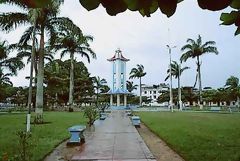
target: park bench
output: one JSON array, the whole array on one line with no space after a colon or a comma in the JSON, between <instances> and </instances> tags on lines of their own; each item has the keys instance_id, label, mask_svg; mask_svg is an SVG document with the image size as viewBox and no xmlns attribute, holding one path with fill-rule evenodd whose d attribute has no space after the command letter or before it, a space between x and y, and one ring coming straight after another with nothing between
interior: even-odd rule
<instances>
[{"instance_id":1,"label":"park bench","mask_svg":"<svg viewBox=\"0 0 240 161\"><path fill-rule=\"evenodd\" d=\"M128 110L127 112L126 110L126 115L129 116L133 116L132 111Z\"/></svg>"},{"instance_id":2,"label":"park bench","mask_svg":"<svg viewBox=\"0 0 240 161\"><path fill-rule=\"evenodd\" d=\"M73 126L69 128L68 129L69 133L70 131L71 136L68 142L67 141L67 146L76 145L80 145L80 144L85 142L85 138L83 134L83 133L86 128L86 126L82 125L77 125Z\"/></svg>"},{"instance_id":3,"label":"park bench","mask_svg":"<svg viewBox=\"0 0 240 161\"><path fill-rule=\"evenodd\" d=\"M107 114L105 113L100 113L100 118L98 119L103 120L105 120L107 118Z\"/></svg>"},{"instance_id":4,"label":"park bench","mask_svg":"<svg viewBox=\"0 0 240 161\"><path fill-rule=\"evenodd\" d=\"M133 116L131 117L132 121L132 124L136 127L140 127L140 117L138 116Z\"/></svg>"},{"instance_id":5,"label":"park bench","mask_svg":"<svg viewBox=\"0 0 240 161\"><path fill-rule=\"evenodd\" d=\"M211 106L210 111L216 112L219 112L221 109L221 107L212 107Z\"/></svg>"}]
</instances>

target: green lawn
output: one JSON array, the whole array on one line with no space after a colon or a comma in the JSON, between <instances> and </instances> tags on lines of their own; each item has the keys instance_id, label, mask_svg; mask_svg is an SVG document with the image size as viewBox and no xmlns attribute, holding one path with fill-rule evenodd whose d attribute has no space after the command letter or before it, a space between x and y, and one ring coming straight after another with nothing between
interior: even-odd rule
<instances>
[{"instance_id":1,"label":"green lawn","mask_svg":"<svg viewBox=\"0 0 240 161\"><path fill-rule=\"evenodd\" d=\"M188 161L240 161L240 114L228 114L206 113L175 112L174 113L166 112L141 112L137 114L139 114L143 122L153 131L161 138L167 142L167 144L180 154L185 159Z\"/></svg>"},{"instance_id":2,"label":"green lawn","mask_svg":"<svg viewBox=\"0 0 240 161\"><path fill-rule=\"evenodd\" d=\"M48 153L57 145L62 141L70 136L67 130L67 128L73 125L80 124L86 124L86 119L84 118L82 113L78 112L71 113L67 112L45 112L44 115L44 121L52 122L49 124L47 124L32 126L32 136L33 144L36 146L32 149L33 153L33 160L35 161L40 160ZM11 156L17 152L17 141L16 131L21 129L25 129L25 114L0 114L0 157L3 153L7 153Z\"/></svg>"}]
</instances>

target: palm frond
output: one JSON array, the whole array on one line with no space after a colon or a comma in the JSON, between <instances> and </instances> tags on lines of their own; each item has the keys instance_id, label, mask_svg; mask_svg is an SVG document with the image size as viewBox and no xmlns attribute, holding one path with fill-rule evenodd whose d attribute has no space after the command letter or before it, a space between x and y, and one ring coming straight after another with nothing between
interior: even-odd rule
<instances>
[{"instance_id":1,"label":"palm frond","mask_svg":"<svg viewBox=\"0 0 240 161\"><path fill-rule=\"evenodd\" d=\"M208 53L215 53L217 56L218 52L217 48L212 46L209 46L203 49L203 54Z\"/></svg>"},{"instance_id":2,"label":"palm frond","mask_svg":"<svg viewBox=\"0 0 240 161\"><path fill-rule=\"evenodd\" d=\"M198 38L196 43L198 46L202 46L202 39L200 35L198 35Z\"/></svg>"},{"instance_id":3,"label":"palm frond","mask_svg":"<svg viewBox=\"0 0 240 161\"><path fill-rule=\"evenodd\" d=\"M9 12L11 13L4 13L0 14L0 26L1 30L8 32L12 30L17 28L18 26L23 25L29 23L28 16L27 14L23 13L13 13Z\"/></svg>"},{"instance_id":4,"label":"palm frond","mask_svg":"<svg viewBox=\"0 0 240 161\"><path fill-rule=\"evenodd\" d=\"M181 57L180 58L181 63L184 62L185 62L190 58L192 57L193 53L192 51L188 51L184 53L183 53Z\"/></svg>"},{"instance_id":5,"label":"palm frond","mask_svg":"<svg viewBox=\"0 0 240 161\"><path fill-rule=\"evenodd\" d=\"M216 45L216 42L214 41L209 41L205 42L202 46L202 48L207 48L205 47Z\"/></svg>"},{"instance_id":6,"label":"palm frond","mask_svg":"<svg viewBox=\"0 0 240 161\"><path fill-rule=\"evenodd\" d=\"M190 50L192 50L192 45L191 44L188 44L184 45L181 49L181 51Z\"/></svg>"},{"instance_id":7,"label":"palm frond","mask_svg":"<svg viewBox=\"0 0 240 161\"><path fill-rule=\"evenodd\" d=\"M186 42L191 44L192 45L197 43L192 39L188 38Z\"/></svg>"}]
</instances>

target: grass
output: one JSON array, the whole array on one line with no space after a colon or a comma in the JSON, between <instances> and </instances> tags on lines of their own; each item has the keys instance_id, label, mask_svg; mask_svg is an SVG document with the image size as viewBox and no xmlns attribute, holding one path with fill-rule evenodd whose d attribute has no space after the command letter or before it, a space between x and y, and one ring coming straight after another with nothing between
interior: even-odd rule
<instances>
[{"instance_id":1,"label":"grass","mask_svg":"<svg viewBox=\"0 0 240 161\"><path fill-rule=\"evenodd\" d=\"M229 114L207 113L176 112L172 113L168 112L139 112L142 121L154 132L161 138L171 147L188 161L240 161L240 114Z\"/></svg>"},{"instance_id":2,"label":"grass","mask_svg":"<svg viewBox=\"0 0 240 161\"><path fill-rule=\"evenodd\" d=\"M44 112L44 121L50 122L52 123L40 125L31 126L33 145L35 145L32 150L33 156L32 160L36 161L44 159L42 158L54 149L54 147L70 136L67 130L67 128L73 125L80 124L86 124L86 119L84 118L82 113L78 112L71 113L67 112ZM12 156L17 153L18 139L16 133L18 130L25 129L25 118L26 114L2 114L0 117L0 157L4 153L8 153L9 156Z\"/></svg>"}]
</instances>

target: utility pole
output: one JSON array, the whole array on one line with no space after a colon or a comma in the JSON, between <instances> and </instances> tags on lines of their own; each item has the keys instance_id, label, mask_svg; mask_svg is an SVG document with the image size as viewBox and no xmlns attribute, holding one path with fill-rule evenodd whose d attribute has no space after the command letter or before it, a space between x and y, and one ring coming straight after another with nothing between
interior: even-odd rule
<instances>
[{"instance_id":1,"label":"utility pole","mask_svg":"<svg viewBox=\"0 0 240 161\"><path fill-rule=\"evenodd\" d=\"M172 112L173 112L173 101L172 86L172 69L171 62L172 64L171 53L171 49L176 48L176 46L170 47L168 44L167 46L169 53L170 61L169 65L170 65L169 69L170 67L170 101L169 105Z\"/></svg>"}]
</instances>

